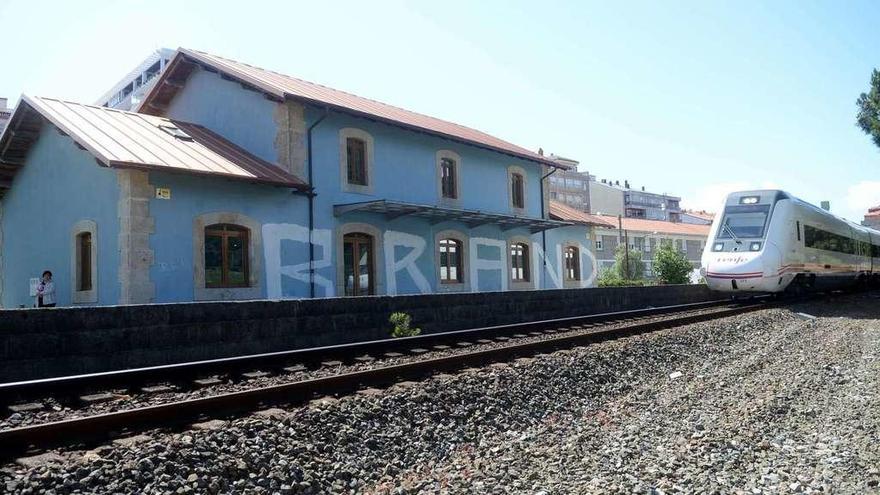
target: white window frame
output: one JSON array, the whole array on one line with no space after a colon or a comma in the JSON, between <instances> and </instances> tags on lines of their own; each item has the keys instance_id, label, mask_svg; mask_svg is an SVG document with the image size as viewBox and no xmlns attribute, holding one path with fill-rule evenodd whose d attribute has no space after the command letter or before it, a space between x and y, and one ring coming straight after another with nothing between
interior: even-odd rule
<instances>
[{"instance_id":1,"label":"white window frame","mask_svg":"<svg viewBox=\"0 0 880 495\"><path fill-rule=\"evenodd\" d=\"M526 290L534 288L537 276L534 256L535 252L533 244L529 237L519 235L517 236L511 236L507 241L506 250L504 254L506 258L506 276L509 282L509 288L512 290ZM514 244L523 244L527 247L528 271L528 281L514 281L512 274L512 268L511 249Z\"/></svg>"},{"instance_id":2,"label":"white window frame","mask_svg":"<svg viewBox=\"0 0 880 495\"><path fill-rule=\"evenodd\" d=\"M595 246L597 251L602 251L604 250L604 246L603 242L601 238L595 240Z\"/></svg>"},{"instance_id":3,"label":"white window frame","mask_svg":"<svg viewBox=\"0 0 880 495\"><path fill-rule=\"evenodd\" d=\"M470 292L469 267L469 239L467 235L457 230L450 229L437 232L434 236L434 249L435 283L437 292ZM460 247L461 249L460 255L461 259L462 271L461 277L462 281L458 283L442 283L440 273L440 241L444 239L452 239L461 243Z\"/></svg>"}]
</instances>

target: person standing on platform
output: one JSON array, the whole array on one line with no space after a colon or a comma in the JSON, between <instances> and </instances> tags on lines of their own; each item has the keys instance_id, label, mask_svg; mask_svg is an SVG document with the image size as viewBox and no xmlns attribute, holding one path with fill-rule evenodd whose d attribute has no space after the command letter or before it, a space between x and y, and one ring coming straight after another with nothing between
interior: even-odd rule
<instances>
[{"instance_id":1,"label":"person standing on platform","mask_svg":"<svg viewBox=\"0 0 880 495\"><path fill-rule=\"evenodd\" d=\"M52 280L52 272L48 270L43 272L41 282L37 290L37 303L38 307L56 307L55 290L55 286Z\"/></svg>"}]
</instances>

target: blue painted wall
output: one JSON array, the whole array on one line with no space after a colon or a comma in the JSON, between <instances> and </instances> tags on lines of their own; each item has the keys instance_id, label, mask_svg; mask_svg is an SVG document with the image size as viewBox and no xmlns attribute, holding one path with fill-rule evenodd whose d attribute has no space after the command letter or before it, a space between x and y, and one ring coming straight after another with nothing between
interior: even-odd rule
<instances>
[{"instance_id":1,"label":"blue painted wall","mask_svg":"<svg viewBox=\"0 0 880 495\"><path fill-rule=\"evenodd\" d=\"M170 118L199 124L208 128L259 157L275 164L278 158L274 143L277 128L273 115L277 104L265 98L262 94L252 91L244 90L240 84L223 79L217 74L197 68L191 74L183 88L170 103L165 115Z\"/></svg>"},{"instance_id":2,"label":"blue painted wall","mask_svg":"<svg viewBox=\"0 0 880 495\"><path fill-rule=\"evenodd\" d=\"M2 201L2 276L3 284L2 303L5 308L33 305L34 299L29 296L29 278L38 277L46 269L53 271L58 305L71 305L71 228L80 220L93 220L97 223L98 304L115 304L118 300L120 286L117 275L119 263L118 248L119 221L118 216L119 190L115 171L99 166L90 154L78 148L70 138L60 135L51 125L46 125L29 153L25 164L18 173Z\"/></svg>"},{"instance_id":3,"label":"blue painted wall","mask_svg":"<svg viewBox=\"0 0 880 495\"><path fill-rule=\"evenodd\" d=\"M307 201L304 196L292 194L290 189L222 179L154 172L150 172L150 182L153 186L170 188L172 192L171 200L151 199L150 212L155 222L155 233L150 236L150 244L154 252L155 263L151 270L151 277L156 287L156 302L188 301L193 299L194 289L193 266L193 220L202 214L214 212L234 212L248 216L262 224L271 223L292 223L307 226ZM285 247L285 262L292 264L308 262L308 244L289 241ZM304 297L308 295L308 285L288 280L286 286L286 295ZM266 296L266 273L260 275L261 298ZM263 261L264 272L267 265L261 251L256 253Z\"/></svg>"},{"instance_id":4,"label":"blue painted wall","mask_svg":"<svg viewBox=\"0 0 880 495\"><path fill-rule=\"evenodd\" d=\"M515 165L525 169L527 176L527 216L540 217L540 188L541 166L535 163L437 137L416 132L339 113L332 113L313 130L314 162L314 184L319 193L317 211L332 213L332 205L382 199L388 199L425 204L437 204L439 200L436 175L436 151L450 149L461 156L460 168L461 208L507 214L511 214L508 196L508 166ZM372 195L343 192L340 172L339 130L348 127L358 128L370 134L374 141L374 177ZM309 126L322 114L316 108L306 113Z\"/></svg>"}]
</instances>

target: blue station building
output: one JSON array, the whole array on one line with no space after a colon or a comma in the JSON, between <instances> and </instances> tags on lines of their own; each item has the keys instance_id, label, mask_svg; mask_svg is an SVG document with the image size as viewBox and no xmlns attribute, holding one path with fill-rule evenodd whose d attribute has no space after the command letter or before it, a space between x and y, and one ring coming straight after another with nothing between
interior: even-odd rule
<instances>
[{"instance_id":1,"label":"blue station building","mask_svg":"<svg viewBox=\"0 0 880 495\"><path fill-rule=\"evenodd\" d=\"M94 305L518 290L594 286L597 262L590 252L589 226L551 219L547 176L566 165L476 130L202 52L180 48L136 111L132 112L24 95L0 138L0 270L3 308L34 305L29 284L45 270L53 271L59 305Z\"/></svg>"}]
</instances>

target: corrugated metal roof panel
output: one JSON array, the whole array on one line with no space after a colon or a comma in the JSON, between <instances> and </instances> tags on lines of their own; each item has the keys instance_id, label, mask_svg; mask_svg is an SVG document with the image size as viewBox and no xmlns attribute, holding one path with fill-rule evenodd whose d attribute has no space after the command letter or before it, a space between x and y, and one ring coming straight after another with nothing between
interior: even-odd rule
<instances>
[{"instance_id":1,"label":"corrugated metal roof panel","mask_svg":"<svg viewBox=\"0 0 880 495\"><path fill-rule=\"evenodd\" d=\"M663 234L691 235L693 236L708 237L711 225L693 224L655 220L642 219L623 217L622 222L623 229L633 232L639 232ZM614 228L617 228L617 217L611 216L599 215L602 219L614 224Z\"/></svg>"},{"instance_id":2,"label":"corrugated metal roof panel","mask_svg":"<svg viewBox=\"0 0 880 495\"><path fill-rule=\"evenodd\" d=\"M609 228L614 228L616 225L605 220L599 216L590 214L576 209L560 202L551 200L549 209L551 218L583 224Z\"/></svg>"},{"instance_id":3,"label":"corrugated metal roof panel","mask_svg":"<svg viewBox=\"0 0 880 495\"><path fill-rule=\"evenodd\" d=\"M555 167L567 169L568 166L478 130L383 103L282 74L195 50L180 48L177 57L186 57L236 78L278 98L290 97L330 106L384 120L427 132L440 135L502 152ZM157 84L145 98L141 106L142 111L148 111L152 99L162 90L161 84Z\"/></svg>"},{"instance_id":4,"label":"corrugated metal roof panel","mask_svg":"<svg viewBox=\"0 0 880 495\"><path fill-rule=\"evenodd\" d=\"M214 176L307 189L307 185L282 169L253 155L202 126L149 115L69 102L56 99L24 96L23 101L92 153L104 164L111 167L139 167Z\"/></svg>"}]
</instances>

